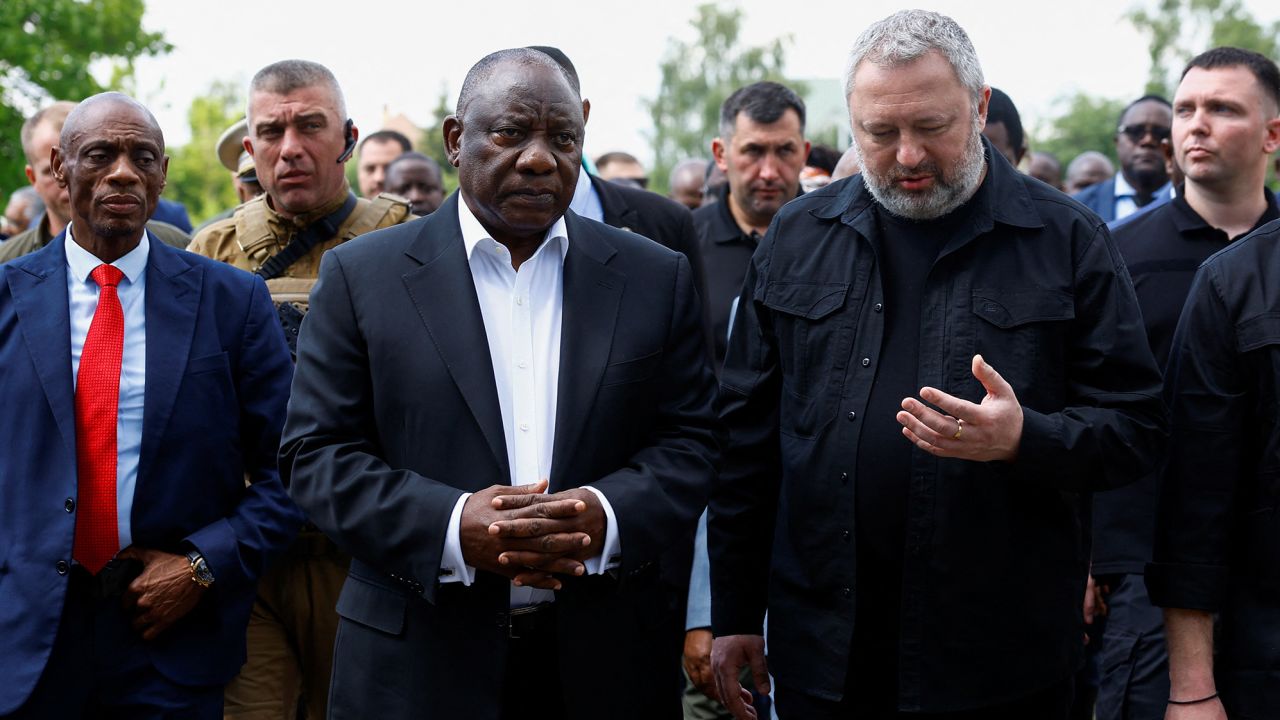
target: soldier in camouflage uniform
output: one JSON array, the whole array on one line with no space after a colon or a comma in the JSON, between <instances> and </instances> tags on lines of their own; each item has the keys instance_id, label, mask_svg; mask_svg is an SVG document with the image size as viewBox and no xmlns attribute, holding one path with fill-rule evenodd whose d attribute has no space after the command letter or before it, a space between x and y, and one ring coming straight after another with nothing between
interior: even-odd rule
<instances>
[{"instance_id":1,"label":"soldier in camouflage uniform","mask_svg":"<svg viewBox=\"0 0 1280 720\"><path fill-rule=\"evenodd\" d=\"M364 233L414 219L406 200L385 193L371 200L355 198L342 171L356 143L357 130L347 118L342 93L333 75L323 66L308 61L290 60L271 64L256 74L250 86L246 150L254 156L258 179L267 193L240 205L231 217L207 226L196 235L189 250L263 276L276 303L291 349L324 251ZM262 578L248 633L248 660L239 677L226 688L225 717L296 720L300 702L307 718L325 718L337 617L335 609L350 559L310 525L282 560Z\"/></svg>"}]
</instances>

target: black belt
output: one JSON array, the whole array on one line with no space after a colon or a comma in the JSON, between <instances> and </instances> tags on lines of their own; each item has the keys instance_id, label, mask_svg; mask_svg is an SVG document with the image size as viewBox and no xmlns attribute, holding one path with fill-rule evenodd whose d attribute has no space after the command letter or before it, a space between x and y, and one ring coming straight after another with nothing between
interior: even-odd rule
<instances>
[{"instance_id":1,"label":"black belt","mask_svg":"<svg viewBox=\"0 0 1280 720\"><path fill-rule=\"evenodd\" d=\"M556 610L555 603L547 602L525 607L514 608L507 612L499 614L507 630L508 638L512 640L533 640L550 636L554 633L556 625Z\"/></svg>"},{"instance_id":2,"label":"black belt","mask_svg":"<svg viewBox=\"0 0 1280 720\"><path fill-rule=\"evenodd\" d=\"M89 594L94 600L98 600L122 597L126 589L143 571L143 562L133 558L121 559L117 558L111 560L95 575L89 572L84 566L77 564L72 566L70 577L69 589Z\"/></svg>"}]
</instances>

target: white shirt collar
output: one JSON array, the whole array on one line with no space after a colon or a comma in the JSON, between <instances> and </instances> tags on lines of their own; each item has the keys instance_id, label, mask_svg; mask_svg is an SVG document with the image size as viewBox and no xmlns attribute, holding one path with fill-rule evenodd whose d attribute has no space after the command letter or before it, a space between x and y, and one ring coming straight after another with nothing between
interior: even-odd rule
<instances>
[{"instance_id":1,"label":"white shirt collar","mask_svg":"<svg viewBox=\"0 0 1280 720\"><path fill-rule=\"evenodd\" d=\"M1114 176L1114 197L1118 198L1127 197L1133 197L1137 194L1135 190L1127 181L1122 172L1117 172Z\"/></svg>"},{"instance_id":2,"label":"white shirt collar","mask_svg":"<svg viewBox=\"0 0 1280 720\"><path fill-rule=\"evenodd\" d=\"M92 271L104 262L76 243L73 238L73 225L69 224L66 229L65 244L65 252L70 273L73 278L80 282L88 282ZM110 264L121 270L130 283L136 283L145 269L149 253L149 231L144 230L140 241L134 249Z\"/></svg>"},{"instance_id":3,"label":"white shirt collar","mask_svg":"<svg viewBox=\"0 0 1280 720\"><path fill-rule=\"evenodd\" d=\"M484 240L493 245L498 244L474 215L467 204L464 195L459 191L458 204L459 221L467 257L471 259L474 251ZM543 243L534 254L540 253L543 247L551 243L558 243L562 262L567 253L569 241L565 219L562 214L547 231Z\"/></svg>"}]
</instances>

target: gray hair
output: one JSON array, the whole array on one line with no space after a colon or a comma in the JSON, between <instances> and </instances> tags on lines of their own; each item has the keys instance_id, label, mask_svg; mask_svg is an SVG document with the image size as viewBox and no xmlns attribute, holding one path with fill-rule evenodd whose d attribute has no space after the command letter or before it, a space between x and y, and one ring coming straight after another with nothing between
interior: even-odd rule
<instances>
[{"instance_id":1,"label":"gray hair","mask_svg":"<svg viewBox=\"0 0 1280 720\"><path fill-rule=\"evenodd\" d=\"M267 92L284 96L297 89L323 86L330 90L334 99L334 110L340 118L347 118L344 95L333 73L323 65L312 61L296 59L289 59L273 63L259 70L254 76L249 87L249 98L246 111L252 129L251 111L254 93Z\"/></svg>"},{"instance_id":2,"label":"gray hair","mask_svg":"<svg viewBox=\"0 0 1280 720\"><path fill-rule=\"evenodd\" d=\"M864 60L883 67L893 67L909 63L935 50L944 56L955 72L959 80L973 95L976 111L985 87L984 76L974 48L966 32L953 19L935 12L920 10L903 10L873 24L858 37L851 52L845 79L845 98L849 97L854 89L854 74Z\"/></svg>"}]
</instances>

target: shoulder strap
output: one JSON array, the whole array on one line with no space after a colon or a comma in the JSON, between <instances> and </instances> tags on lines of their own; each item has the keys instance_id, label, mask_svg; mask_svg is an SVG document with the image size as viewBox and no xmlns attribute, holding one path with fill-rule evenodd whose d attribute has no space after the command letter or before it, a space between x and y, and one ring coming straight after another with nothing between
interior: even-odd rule
<instances>
[{"instance_id":1,"label":"shoulder strap","mask_svg":"<svg viewBox=\"0 0 1280 720\"><path fill-rule=\"evenodd\" d=\"M346 201L337 211L315 221L295 234L294 238L278 253L267 259L254 273L266 280L278 277L291 265L306 254L320 242L337 234L337 230L356 207L357 199L354 193L349 192Z\"/></svg>"}]
</instances>

